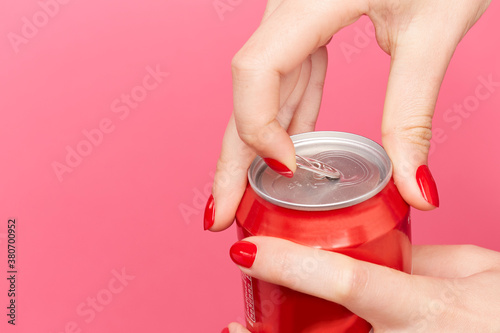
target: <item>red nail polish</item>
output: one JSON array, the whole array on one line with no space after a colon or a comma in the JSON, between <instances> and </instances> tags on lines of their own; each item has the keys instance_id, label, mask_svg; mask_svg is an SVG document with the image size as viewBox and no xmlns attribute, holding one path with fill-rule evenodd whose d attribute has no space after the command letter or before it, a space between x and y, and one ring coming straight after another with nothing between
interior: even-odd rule
<instances>
[{"instance_id":1,"label":"red nail polish","mask_svg":"<svg viewBox=\"0 0 500 333\"><path fill-rule=\"evenodd\" d=\"M250 268L253 264L256 256L257 248L255 244L245 241L237 241L230 249L230 256L234 263L243 267Z\"/></svg>"},{"instance_id":2,"label":"red nail polish","mask_svg":"<svg viewBox=\"0 0 500 333\"><path fill-rule=\"evenodd\" d=\"M435 207L439 207L439 197L437 187L433 177L427 165L421 165L417 170L416 175L416 179L421 192L424 199Z\"/></svg>"},{"instance_id":3,"label":"red nail polish","mask_svg":"<svg viewBox=\"0 0 500 333\"><path fill-rule=\"evenodd\" d=\"M276 160L271 158L264 158L265 163L273 170L281 175L290 178L294 177L293 176L293 172L287 167L283 164Z\"/></svg>"},{"instance_id":4,"label":"red nail polish","mask_svg":"<svg viewBox=\"0 0 500 333\"><path fill-rule=\"evenodd\" d=\"M211 195L208 200L205 210L204 217L204 230L208 230L209 228L213 226L214 222L215 215L215 211L214 200L213 195Z\"/></svg>"},{"instance_id":5,"label":"red nail polish","mask_svg":"<svg viewBox=\"0 0 500 333\"><path fill-rule=\"evenodd\" d=\"M229 329L227 327L225 328L220 332L223 333L229 333Z\"/></svg>"}]
</instances>

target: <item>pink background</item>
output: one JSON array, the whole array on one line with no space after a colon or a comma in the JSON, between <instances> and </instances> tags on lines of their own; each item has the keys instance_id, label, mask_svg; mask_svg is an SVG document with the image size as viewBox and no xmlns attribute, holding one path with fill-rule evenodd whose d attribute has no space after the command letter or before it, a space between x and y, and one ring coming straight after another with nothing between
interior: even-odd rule
<instances>
[{"instance_id":1,"label":"pink background","mask_svg":"<svg viewBox=\"0 0 500 333\"><path fill-rule=\"evenodd\" d=\"M0 181L0 326L1 332L219 332L229 321L242 321L242 302L239 272L229 259L228 248L236 239L234 228L217 234L202 231L202 213L209 191L223 133L232 108L230 60L256 27L264 9L265 1L219 0L232 8L220 16L214 8L214 0L192 1L60 1L66 3L48 8L50 18L37 1L1 1L0 6L0 125L1 168ZM414 212L414 243L471 243L500 251L499 195L500 181L500 86L482 101L474 97L481 77L500 81L500 48L498 43L500 4L494 0L486 14L461 43L450 66L440 94L434 126L440 129L440 142L434 143L430 166L439 187L442 207L430 213ZM330 64L323 107L317 129L354 132L380 141L380 122L390 58L381 51L373 38L360 36L370 22L364 19L335 36L329 47ZM17 326L7 325L6 235L8 217L17 218ZM68 146L87 154L58 179L52 164L65 162ZM467 102L471 114L452 119L443 117L447 109ZM141 101L131 108L120 102L121 95L132 93ZM95 133L93 146L86 145L84 131ZM145 77L158 67L159 72L168 72L169 76ZM94 311L89 303L95 297L99 303ZM95 134L99 124L109 133ZM120 281L114 276L124 271L127 277ZM342 47L356 51L346 56ZM39 26L28 28L26 20Z\"/></svg>"}]
</instances>

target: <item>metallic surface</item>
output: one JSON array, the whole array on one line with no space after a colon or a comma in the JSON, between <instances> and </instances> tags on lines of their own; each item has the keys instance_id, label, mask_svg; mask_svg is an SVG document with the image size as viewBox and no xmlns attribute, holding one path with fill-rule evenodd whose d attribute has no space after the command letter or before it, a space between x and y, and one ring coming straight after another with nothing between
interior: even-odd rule
<instances>
[{"instance_id":1,"label":"metallic surface","mask_svg":"<svg viewBox=\"0 0 500 333\"><path fill-rule=\"evenodd\" d=\"M261 158L257 157L249 168L248 176L251 186L262 198L279 206L300 210L315 211L336 209L353 205L366 200L375 195L385 187L392 175L392 165L389 158L381 146L370 140L354 134L339 132L313 132L300 134L291 137L298 155L297 162L302 163L300 156L317 160L322 164L320 169L326 169L331 166L330 172L339 173L333 177L319 177L314 173L298 168L292 179L283 177L270 170Z\"/></svg>"},{"instance_id":2,"label":"metallic surface","mask_svg":"<svg viewBox=\"0 0 500 333\"><path fill-rule=\"evenodd\" d=\"M296 155L296 161L297 167L314 173L315 179L322 179L326 178L330 180L339 179L341 174L331 166L323 162L313 158Z\"/></svg>"}]
</instances>

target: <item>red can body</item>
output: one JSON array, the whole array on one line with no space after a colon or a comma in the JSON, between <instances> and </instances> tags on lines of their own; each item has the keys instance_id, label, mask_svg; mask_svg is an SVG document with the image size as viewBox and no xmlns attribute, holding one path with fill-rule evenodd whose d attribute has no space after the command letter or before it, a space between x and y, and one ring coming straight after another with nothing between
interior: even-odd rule
<instances>
[{"instance_id":1,"label":"red can body","mask_svg":"<svg viewBox=\"0 0 500 333\"><path fill-rule=\"evenodd\" d=\"M309 211L292 209L279 206L264 199L248 185L236 215L238 238L242 239L250 236L271 236L290 240L294 242L328 251L338 252L355 258L410 273L411 265L410 209L399 193L391 178L384 188L374 196L362 202L348 207L323 211ZM274 333L324 333L331 332L368 333L371 328L370 324L340 305L294 291L290 289L243 275L243 282L247 327L251 332Z\"/></svg>"}]
</instances>

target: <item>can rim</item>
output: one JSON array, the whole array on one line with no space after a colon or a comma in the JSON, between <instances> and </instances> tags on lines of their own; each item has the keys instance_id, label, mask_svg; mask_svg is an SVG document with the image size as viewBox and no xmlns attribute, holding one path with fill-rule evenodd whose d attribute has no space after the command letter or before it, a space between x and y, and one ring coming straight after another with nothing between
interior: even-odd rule
<instances>
[{"instance_id":1,"label":"can rim","mask_svg":"<svg viewBox=\"0 0 500 333\"><path fill-rule=\"evenodd\" d=\"M343 208L355 205L365 201L371 198L380 192L388 183L392 177L393 166L389 157L381 145L374 141L363 136L351 133L332 131L317 131L298 134L291 136L292 141L295 145L309 141L321 139L334 139L338 142L351 142L369 149L373 153L379 157L377 164L386 170L379 170L385 172L385 176L376 187L363 195L347 200L339 202L324 204L301 204L280 200L272 197L257 187L255 181L255 176L265 163L261 157L257 156L249 167L248 174L248 180L253 190L263 199L273 204L289 209L307 211L325 211Z\"/></svg>"}]
</instances>

